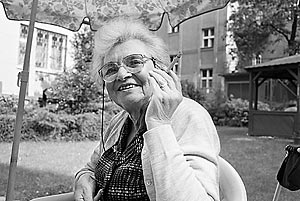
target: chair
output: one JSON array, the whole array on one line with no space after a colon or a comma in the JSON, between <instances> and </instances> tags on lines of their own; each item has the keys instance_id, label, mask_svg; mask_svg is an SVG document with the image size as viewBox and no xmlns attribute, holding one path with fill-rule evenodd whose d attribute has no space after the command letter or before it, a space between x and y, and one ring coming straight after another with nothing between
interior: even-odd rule
<instances>
[{"instance_id":1,"label":"chair","mask_svg":"<svg viewBox=\"0 0 300 201\"><path fill-rule=\"evenodd\" d=\"M220 176L219 180L220 184L220 190L222 197L221 201L247 201L247 199L246 190L243 182L240 176L236 170L235 170L231 164L221 157L219 159L220 172Z\"/></svg>"},{"instance_id":2,"label":"chair","mask_svg":"<svg viewBox=\"0 0 300 201\"><path fill-rule=\"evenodd\" d=\"M68 192L70 193L65 193L61 194L53 195L42 197L32 199L31 201L74 201L74 193L72 192Z\"/></svg>"},{"instance_id":3,"label":"chair","mask_svg":"<svg viewBox=\"0 0 300 201\"><path fill-rule=\"evenodd\" d=\"M232 166L231 164L221 157L220 157L219 161L220 173L220 191L222 195L223 199L220 200L225 201L247 201L247 197L245 187L243 182L241 178L237 172ZM30 201L74 201L74 197L73 192L69 192L71 193L67 193L36 198Z\"/></svg>"}]
</instances>

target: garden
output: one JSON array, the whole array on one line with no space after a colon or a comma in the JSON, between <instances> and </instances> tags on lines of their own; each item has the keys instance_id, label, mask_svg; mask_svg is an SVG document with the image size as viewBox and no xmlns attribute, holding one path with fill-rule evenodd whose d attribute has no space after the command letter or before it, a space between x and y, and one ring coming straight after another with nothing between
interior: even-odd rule
<instances>
[{"instance_id":1,"label":"garden","mask_svg":"<svg viewBox=\"0 0 300 201\"><path fill-rule=\"evenodd\" d=\"M72 190L74 175L87 161L98 142L97 140L84 140L82 141L60 141L52 142L39 141L41 142L25 141L21 142L17 171L15 190L15 200L26 201L37 197L73 191ZM252 137L247 135L247 128L243 127L238 127L218 126L217 128L221 144L221 156L231 163L243 179L246 188L249 201L271 201L277 184L276 175L285 155L284 147L292 142L287 139L279 139L267 137ZM10 155L11 147L11 143L0 142L0 197L5 195L8 176ZM286 189L282 189L279 200L290 201L298 200L300 196L300 191L292 192Z\"/></svg>"},{"instance_id":2,"label":"garden","mask_svg":"<svg viewBox=\"0 0 300 201\"><path fill-rule=\"evenodd\" d=\"M112 116L121 109L110 101L105 92L90 77L89 67L92 56L90 49L85 49L84 41L93 41L86 39L92 37L92 32L84 32L77 35L74 41L76 51L74 55L75 65L73 69L57 77L45 99L26 99L25 104L21 134L21 140L17 171L17 177L15 187L15 200L26 201L36 197L72 191L74 174L87 162L93 150L101 138L101 131L106 128ZM228 99L223 93L216 91L209 97L199 90L195 88L193 84L182 80L182 87L183 95L200 103L208 110L218 130L221 144L221 155L235 167L244 181L248 195L248 200L252 201L261 200L271 200L276 186L276 174L284 157L284 147L292 142L287 139L265 138L252 137L247 135L248 115L248 101L240 99ZM5 196L8 177L10 154L13 138L15 119L18 101L16 96L1 96L0 101L0 196ZM297 200L300 196L298 192L292 193L283 189L280 200L288 201ZM262 110L270 110L270 105L260 102L257 107Z\"/></svg>"},{"instance_id":3,"label":"garden","mask_svg":"<svg viewBox=\"0 0 300 201\"><path fill-rule=\"evenodd\" d=\"M118 106L111 102L102 86L102 83L97 83L91 75L90 68L93 55L92 51L94 44L90 41L93 41L93 33L88 29L84 29L80 32L76 33L72 43L74 47L74 67L57 76L56 80L46 84L49 88L43 89L43 96L37 99L28 98L25 102L25 111L23 117L22 134L21 141L79 141L87 139L90 140L99 140L99 131L107 125L113 115L117 113L120 109ZM248 122L248 101L240 99L229 99L220 91L215 91L209 96L199 89L195 88L194 84L184 80L181 82L183 95L192 99L203 105L211 115L214 121L215 125L243 127L247 126ZM13 139L14 124L18 101L17 97L3 95L0 99L0 121L2 122L0 126L0 142L11 142ZM258 107L263 110L269 110L269 104L259 103Z\"/></svg>"},{"instance_id":4,"label":"garden","mask_svg":"<svg viewBox=\"0 0 300 201\"><path fill-rule=\"evenodd\" d=\"M15 196L17 200L26 201L36 197L62 193L72 191L74 174L87 162L93 150L99 141L101 136L102 123L104 130L109 122L110 118L121 109L104 96L104 108L102 104L102 99L93 101L81 102L61 100L55 104L47 104L41 108L37 100L26 100L17 172L17 178L15 186ZM184 96L192 98L203 105L209 112L217 127L221 145L221 156L231 163L240 174L245 184L249 201L264 200L271 200L277 183L276 175L285 154L284 147L293 142L288 139L279 139L268 137L252 137L247 135L247 122L248 102L241 99L214 98L213 100L207 99L201 92L196 90L191 83L182 83ZM0 197L5 196L9 167L10 154L13 137L14 124L17 107L17 98L13 96L3 96L0 102L0 118L2 123L0 127ZM299 192L291 192L284 189L280 196L281 200L289 201L296 200L300 196ZM269 109L268 105L260 104L261 109ZM102 122L102 112L104 118Z\"/></svg>"},{"instance_id":5,"label":"garden","mask_svg":"<svg viewBox=\"0 0 300 201\"><path fill-rule=\"evenodd\" d=\"M62 98L55 103L48 103L42 108L36 100L26 100L26 102L24 110L21 141L71 141L94 140L99 140L101 130L107 126L110 120L120 109L117 105L112 102L104 95L91 100L89 99L84 101L80 100L75 100L71 101L68 99ZM216 126L247 127L248 123L248 100L234 99L229 100L224 98L220 99L208 99L199 91L195 90L191 83L183 82L183 92L184 96L191 98L203 105L209 112ZM12 142L14 133L15 117L18 101L17 97L13 96L2 96L0 100L0 121L2 122L0 126L0 142ZM269 108L267 104L260 103L259 106L262 110L268 110ZM102 104L102 98L104 98L104 104ZM61 94L66 93L60 92Z\"/></svg>"}]
</instances>

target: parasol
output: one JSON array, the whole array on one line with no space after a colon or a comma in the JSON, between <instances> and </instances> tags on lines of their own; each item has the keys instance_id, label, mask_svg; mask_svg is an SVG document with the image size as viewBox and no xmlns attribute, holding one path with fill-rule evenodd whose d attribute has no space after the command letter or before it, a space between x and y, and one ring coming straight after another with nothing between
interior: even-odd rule
<instances>
[{"instance_id":1,"label":"parasol","mask_svg":"<svg viewBox=\"0 0 300 201\"><path fill-rule=\"evenodd\" d=\"M188 19L205 13L226 6L229 0L38 0L35 16L36 16L35 21L63 27L76 32L86 17L89 21L92 30L96 30L108 19L118 16L129 16L141 19L148 25L150 30L157 30L160 26L164 15L167 15L171 26L175 27L177 25ZM30 20L32 4L32 0L0 0L4 7L8 19L15 20Z\"/></svg>"},{"instance_id":2,"label":"parasol","mask_svg":"<svg viewBox=\"0 0 300 201\"><path fill-rule=\"evenodd\" d=\"M17 162L24 108L24 102L29 74L29 68L31 48L34 26L35 22L50 24L62 27L74 31L79 30L82 23L88 23L92 30L96 30L100 27L102 23L109 19L116 17L129 16L133 18L140 19L153 31L158 30L161 25L164 15L167 15L170 24L173 28L186 20L214 10L222 8L226 6L229 0L0 0L4 8L7 18L11 20L25 20L29 21L29 29L27 39L23 69L20 75L21 84L19 94L19 98L14 135L11 157L7 190L6 201L12 201L14 188Z\"/></svg>"}]
</instances>

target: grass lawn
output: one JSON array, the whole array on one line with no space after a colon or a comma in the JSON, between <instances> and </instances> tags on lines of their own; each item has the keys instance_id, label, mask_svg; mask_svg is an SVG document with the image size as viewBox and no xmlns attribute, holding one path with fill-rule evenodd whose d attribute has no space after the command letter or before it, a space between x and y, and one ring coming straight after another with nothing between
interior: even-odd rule
<instances>
[{"instance_id":1,"label":"grass lawn","mask_svg":"<svg viewBox=\"0 0 300 201\"><path fill-rule=\"evenodd\" d=\"M45 195L71 191L74 173L85 164L97 142L59 142L55 143L51 142L41 142L37 143L31 142L21 142L20 147L18 165L17 180L15 186L15 198L19 200L28 200L32 198ZM249 201L271 201L277 184L276 175L279 168L285 155L284 148L287 144L291 144L292 141L284 139L279 139L256 137L247 136L247 128L241 128L218 127L221 144L221 156L231 163L241 175L245 184ZM0 143L0 196L4 196L6 191L11 148L11 144L7 143ZM286 201L292 201L299 200L300 196L300 191L292 192L282 189L279 200Z\"/></svg>"}]
</instances>

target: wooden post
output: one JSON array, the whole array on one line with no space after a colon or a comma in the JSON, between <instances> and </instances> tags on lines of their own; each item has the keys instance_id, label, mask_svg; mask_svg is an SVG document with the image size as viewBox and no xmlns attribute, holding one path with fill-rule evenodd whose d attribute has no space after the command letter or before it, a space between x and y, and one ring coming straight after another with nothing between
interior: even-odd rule
<instances>
[{"instance_id":1,"label":"wooden post","mask_svg":"<svg viewBox=\"0 0 300 201\"><path fill-rule=\"evenodd\" d=\"M250 71L249 74L249 108L248 125L248 129L249 135L252 135L253 133L253 72Z\"/></svg>"},{"instance_id":2,"label":"wooden post","mask_svg":"<svg viewBox=\"0 0 300 201\"><path fill-rule=\"evenodd\" d=\"M254 104L254 109L257 110L258 108L258 90L259 86L258 79L259 81L258 76L254 81L254 86L255 84L254 89L255 89L254 100L255 101Z\"/></svg>"},{"instance_id":3,"label":"wooden post","mask_svg":"<svg viewBox=\"0 0 300 201\"><path fill-rule=\"evenodd\" d=\"M300 64L298 64L297 73L297 113L295 117L294 136L294 143L296 144L300 144Z\"/></svg>"}]
</instances>

